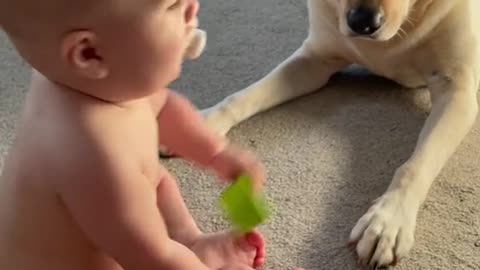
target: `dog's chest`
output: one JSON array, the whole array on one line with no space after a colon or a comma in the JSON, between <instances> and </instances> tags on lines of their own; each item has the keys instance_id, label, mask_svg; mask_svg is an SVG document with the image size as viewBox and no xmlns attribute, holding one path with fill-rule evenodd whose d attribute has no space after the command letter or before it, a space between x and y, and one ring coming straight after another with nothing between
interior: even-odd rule
<instances>
[{"instance_id":1,"label":"dog's chest","mask_svg":"<svg viewBox=\"0 0 480 270\"><path fill-rule=\"evenodd\" d=\"M363 50L357 47L349 46L349 57L352 62L363 66L373 73L392 80L407 87L413 88L426 85L425 74L422 73L423 68L419 67L417 59L411 57L414 52L410 52L407 50L391 50L375 49Z\"/></svg>"}]
</instances>

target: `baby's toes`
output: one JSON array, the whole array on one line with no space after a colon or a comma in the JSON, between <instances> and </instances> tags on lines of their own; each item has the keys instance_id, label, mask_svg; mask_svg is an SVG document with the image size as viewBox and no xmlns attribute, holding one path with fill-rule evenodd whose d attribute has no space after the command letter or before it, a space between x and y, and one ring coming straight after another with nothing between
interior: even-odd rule
<instances>
[{"instance_id":1,"label":"baby's toes","mask_svg":"<svg viewBox=\"0 0 480 270\"><path fill-rule=\"evenodd\" d=\"M265 240L262 234L255 230L243 236L239 243L241 248L248 253L253 252L253 263L252 265L255 269L264 265L266 253L265 248Z\"/></svg>"},{"instance_id":2,"label":"baby's toes","mask_svg":"<svg viewBox=\"0 0 480 270\"><path fill-rule=\"evenodd\" d=\"M249 266L241 264L236 264L234 265L225 267L219 270L252 270L254 269Z\"/></svg>"}]
</instances>

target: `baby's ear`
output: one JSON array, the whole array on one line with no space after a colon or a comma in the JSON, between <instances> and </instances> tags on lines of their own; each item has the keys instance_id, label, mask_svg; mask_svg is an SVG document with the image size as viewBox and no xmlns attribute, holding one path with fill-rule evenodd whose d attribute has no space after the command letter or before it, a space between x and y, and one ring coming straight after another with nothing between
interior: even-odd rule
<instances>
[{"instance_id":1,"label":"baby's ear","mask_svg":"<svg viewBox=\"0 0 480 270\"><path fill-rule=\"evenodd\" d=\"M72 68L73 72L83 77L90 79L102 79L108 76L109 71L108 67L98 49L98 40L96 36L93 32L85 30L69 32L62 40L62 57L68 66Z\"/></svg>"}]
</instances>

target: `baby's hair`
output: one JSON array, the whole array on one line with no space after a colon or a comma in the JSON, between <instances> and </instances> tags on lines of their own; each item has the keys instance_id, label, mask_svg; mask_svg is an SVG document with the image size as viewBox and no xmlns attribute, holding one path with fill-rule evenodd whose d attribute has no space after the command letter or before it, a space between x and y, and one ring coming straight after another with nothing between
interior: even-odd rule
<instances>
[{"instance_id":1,"label":"baby's hair","mask_svg":"<svg viewBox=\"0 0 480 270\"><path fill-rule=\"evenodd\" d=\"M29 36L39 34L45 35L51 32L58 35L75 29L87 27L92 23L92 19L101 16L115 14L114 8L115 8L125 1L123 0L25 0L0 0L0 24L5 31L12 36Z\"/></svg>"},{"instance_id":2,"label":"baby's hair","mask_svg":"<svg viewBox=\"0 0 480 270\"><path fill-rule=\"evenodd\" d=\"M44 63L54 61L55 57L61 53L60 49L63 41L67 34L73 31L86 28L96 24L96 13L100 12L111 11L108 9L103 9L103 3L112 2L116 0L4 0L0 0L0 23L3 29L19 53L26 61L37 69L50 74L48 70L45 68Z\"/></svg>"},{"instance_id":3,"label":"baby's hair","mask_svg":"<svg viewBox=\"0 0 480 270\"><path fill-rule=\"evenodd\" d=\"M78 16L74 13L81 14L83 13L82 7L84 2L92 2L89 1L42 0L42 1L35 0L0 0L0 10L6 10L1 14L5 21L1 24L4 24L7 31L13 34L20 34L24 32L30 32L36 28L40 28L44 26L48 26L57 25L57 28L70 23ZM8 9L4 7L8 5ZM81 5L77 3L83 3Z\"/></svg>"},{"instance_id":4,"label":"baby's hair","mask_svg":"<svg viewBox=\"0 0 480 270\"><path fill-rule=\"evenodd\" d=\"M140 4L141 0L39 0L0 0L0 24L7 33L12 36L19 36L44 35L54 31L56 35L65 33L73 30L89 28L93 24L106 20L110 21L114 18L122 18L135 12L133 7Z\"/></svg>"}]
</instances>

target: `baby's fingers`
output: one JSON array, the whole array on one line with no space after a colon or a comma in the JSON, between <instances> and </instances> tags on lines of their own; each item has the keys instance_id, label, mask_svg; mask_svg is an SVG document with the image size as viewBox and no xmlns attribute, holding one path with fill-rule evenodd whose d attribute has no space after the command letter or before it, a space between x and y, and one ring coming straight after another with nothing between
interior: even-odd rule
<instances>
[{"instance_id":1,"label":"baby's fingers","mask_svg":"<svg viewBox=\"0 0 480 270\"><path fill-rule=\"evenodd\" d=\"M250 162L246 163L246 165L244 169L244 172L253 179L254 189L259 192L262 188L265 182L266 175L264 166L259 161L255 159L251 159Z\"/></svg>"}]
</instances>

